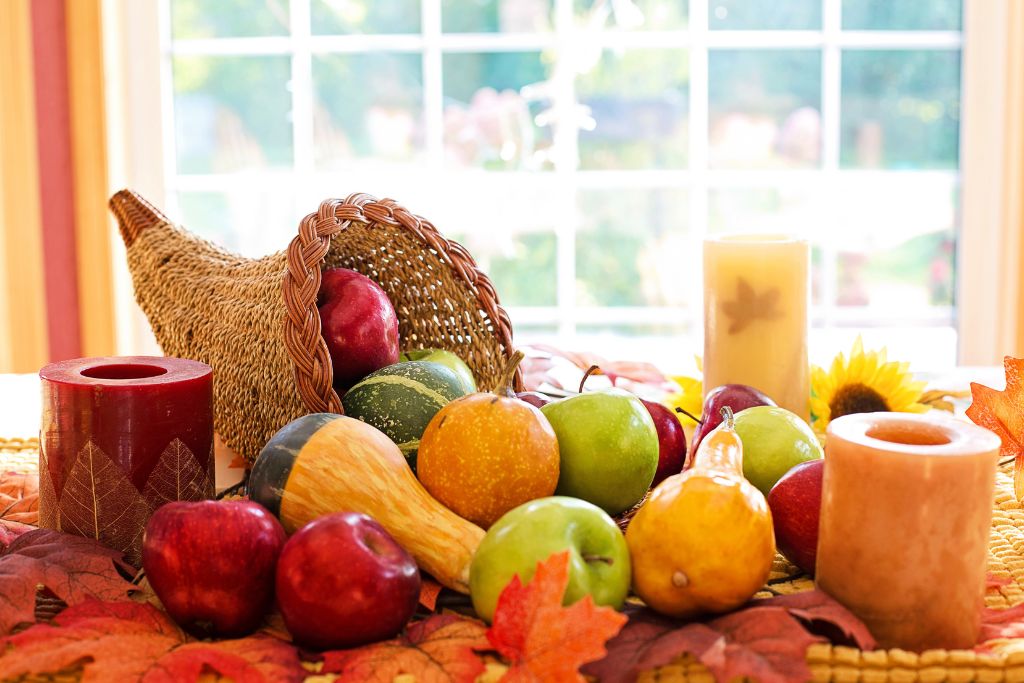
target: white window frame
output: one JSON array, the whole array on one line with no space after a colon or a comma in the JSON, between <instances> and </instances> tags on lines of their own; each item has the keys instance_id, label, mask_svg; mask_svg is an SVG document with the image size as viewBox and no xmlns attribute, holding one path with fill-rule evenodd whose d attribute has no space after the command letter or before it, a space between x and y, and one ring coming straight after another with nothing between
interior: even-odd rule
<instances>
[{"instance_id":1,"label":"white window frame","mask_svg":"<svg viewBox=\"0 0 1024 683\"><path fill-rule=\"evenodd\" d=\"M608 31L599 38L603 47L681 47L689 50L691 131L708 130L707 86L709 48L822 48L822 99L823 143L821 168L804 171L674 170L624 171L576 171L576 132L554 136L556 170L548 175L572 194L575 187L688 187L691 229L706 225L710 188L821 184L822 192L833 192L842 177L879 177L911 172L839 170L839 113L842 48L963 48L962 101L972 103L961 125L961 170L926 172L963 186L958 256L957 295L960 364L989 364L996 361L1003 341L977 334L1005 313L1006 304L986 294L1003 273L986 265L1006 257L993 233L993 193L1003 191L996 183L973 182L974 178L998 177L1003 159L979 151L999 146L993 137L1003 128L993 124L1003 96L1001 79L988 76L1005 55L1005 47L991 37L1005 11L1002 0L964 0L964 28L961 32L840 31L841 0L824 0L822 30L792 31L707 31L707 1L691 0L688 29L641 35ZM171 93L168 0L103 0L108 74L108 104L113 185L133 187L161 206L174 206L172 192L186 189L228 190L253 183L251 177L203 175L174 177L174 127L168 116ZM377 50L423 52L427 155L435 165L442 159L440 86L442 51L533 50L553 46L573 23L573 0L555 0L554 27L550 35L502 34L441 34L439 0L423 0L422 34L406 36L309 36L309 0L291 2L291 36L176 41L172 54L292 54L294 173L286 174L292 183L331 184L331 176L313 171L310 62L313 52ZM513 308L510 313L517 324L557 323L564 332L586 322L660 322L680 315L679 309L647 308L586 309L572 306L575 286L574 212L570 198L558 226L558 306L553 309ZM127 350L157 350L126 285L129 280L123 266L118 273L119 348ZM825 305L815 321L822 324L860 325L859 312ZM690 136L689 167L707 167L707 134ZM835 270L825 270L823 300L834 300ZM268 185L280 183L281 175L267 174L262 181ZM914 322L927 322L943 312L931 310ZM834 255L826 254L826 268L836 266Z\"/></svg>"}]
</instances>

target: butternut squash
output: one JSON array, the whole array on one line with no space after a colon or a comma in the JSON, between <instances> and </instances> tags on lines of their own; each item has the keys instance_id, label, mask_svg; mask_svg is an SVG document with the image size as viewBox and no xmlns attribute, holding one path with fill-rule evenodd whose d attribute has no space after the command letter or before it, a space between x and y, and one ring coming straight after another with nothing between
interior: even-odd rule
<instances>
[{"instance_id":1,"label":"butternut squash","mask_svg":"<svg viewBox=\"0 0 1024 683\"><path fill-rule=\"evenodd\" d=\"M249 483L250 497L278 515L287 531L291 533L319 516L336 511L353 511L369 515L382 525L416 560L420 567L446 586L462 593L469 592L469 569L473 554L484 536L483 529L460 517L433 498L417 480L398 447L379 430L357 419L331 414L313 414L298 419L281 429L264 448L254 464Z\"/></svg>"}]
</instances>

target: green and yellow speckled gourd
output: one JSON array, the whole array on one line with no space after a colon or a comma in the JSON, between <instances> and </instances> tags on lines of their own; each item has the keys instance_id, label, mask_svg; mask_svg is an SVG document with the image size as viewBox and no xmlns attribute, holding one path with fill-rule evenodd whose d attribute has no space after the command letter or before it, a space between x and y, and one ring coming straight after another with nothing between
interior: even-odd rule
<instances>
[{"instance_id":1,"label":"green and yellow speckled gourd","mask_svg":"<svg viewBox=\"0 0 1024 683\"><path fill-rule=\"evenodd\" d=\"M446 586L462 593L468 593L469 569L473 554L484 536L484 531L442 505L427 492L413 474L397 446L379 430L357 419L331 414L312 414L294 421L274 435L255 462L249 480L250 498L262 504L278 516L289 534L318 517L332 512L351 511L367 514L383 526L416 560L420 567Z\"/></svg>"}]
</instances>

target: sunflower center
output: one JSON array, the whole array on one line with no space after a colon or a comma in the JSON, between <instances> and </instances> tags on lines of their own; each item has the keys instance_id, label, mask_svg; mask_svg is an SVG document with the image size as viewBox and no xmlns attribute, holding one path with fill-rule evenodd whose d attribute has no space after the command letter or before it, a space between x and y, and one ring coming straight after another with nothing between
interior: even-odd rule
<instances>
[{"instance_id":1,"label":"sunflower center","mask_svg":"<svg viewBox=\"0 0 1024 683\"><path fill-rule=\"evenodd\" d=\"M851 414L889 411L889 407L884 398L872 388L860 383L844 385L837 390L829 404L832 419Z\"/></svg>"}]
</instances>

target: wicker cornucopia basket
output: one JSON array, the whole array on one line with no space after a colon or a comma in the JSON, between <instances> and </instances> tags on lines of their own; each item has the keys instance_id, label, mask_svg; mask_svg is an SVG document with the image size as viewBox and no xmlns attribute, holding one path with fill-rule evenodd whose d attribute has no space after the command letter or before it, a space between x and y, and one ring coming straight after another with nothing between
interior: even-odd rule
<instances>
[{"instance_id":1,"label":"wicker cornucopia basket","mask_svg":"<svg viewBox=\"0 0 1024 683\"><path fill-rule=\"evenodd\" d=\"M289 421L309 412L343 412L339 398L332 386L332 366L320 329L316 300L323 267L349 267L377 281L388 295L399 317L402 348L443 348L458 354L470 365L482 390L493 389L506 359L512 352L512 329L491 282L461 245L445 239L430 223L391 201L360 194L322 202L317 212L305 217L287 250L258 259L248 259L226 251L174 225L151 204L132 191L123 190L111 197L110 206L119 223L138 300L165 354L207 362L215 371L215 428L228 446L252 462L270 437Z\"/></svg>"}]
</instances>

